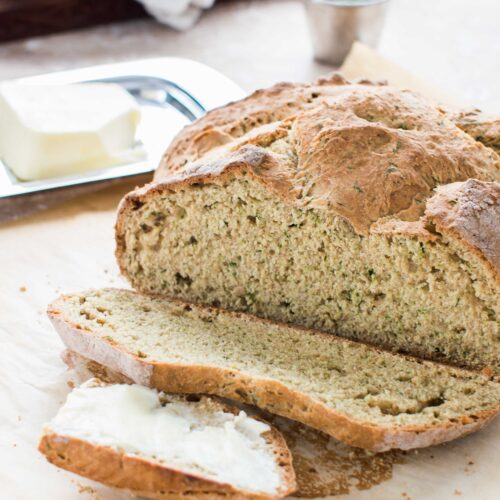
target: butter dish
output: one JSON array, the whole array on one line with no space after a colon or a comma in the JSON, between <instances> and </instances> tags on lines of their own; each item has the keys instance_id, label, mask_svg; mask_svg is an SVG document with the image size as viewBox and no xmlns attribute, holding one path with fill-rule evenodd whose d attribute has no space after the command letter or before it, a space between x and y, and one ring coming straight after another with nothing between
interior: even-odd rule
<instances>
[{"instance_id":1,"label":"butter dish","mask_svg":"<svg viewBox=\"0 0 500 500\"><path fill-rule=\"evenodd\" d=\"M36 196L39 204L40 196L59 190L85 185L90 189L105 182L152 172L156 167L164 151L174 136L182 127L200 117L208 111L244 96L244 91L229 79L213 69L199 63L185 59L165 57L91 67L20 79L12 82L30 85L60 85L78 83L112 83L120 85L134 97L140 109L141 118L136 137L136 145L141 154L128 156L124 163L96 169L85 173L75 174L41 180L21 180L0 160L0 221L5 218L1 216L4 211L9 213L9 219L15 218L12 214L12 204L20 204L20 197L24 197L27 202L30 196Z\"/></svg>"}]
</instances>

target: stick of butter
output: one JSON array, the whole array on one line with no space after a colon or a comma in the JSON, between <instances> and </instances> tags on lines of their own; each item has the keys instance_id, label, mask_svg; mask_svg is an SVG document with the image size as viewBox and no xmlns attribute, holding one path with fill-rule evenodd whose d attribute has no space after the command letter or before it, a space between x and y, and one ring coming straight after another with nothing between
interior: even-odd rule
<instances>
[{"instance_id":1,"label":"stick of butter","mask_svg":"<svg viewBox=\"0 0 500 500\"><path fill-rule=\"evenodd\" d=\"M0 158L20 180L36 180L59 176L66 176L122 163L134 145L136 130L140 120L140 111L134 98L120 86L112 84L28 85L10 82L0 85Z\"/></svg>"}]
</instances>

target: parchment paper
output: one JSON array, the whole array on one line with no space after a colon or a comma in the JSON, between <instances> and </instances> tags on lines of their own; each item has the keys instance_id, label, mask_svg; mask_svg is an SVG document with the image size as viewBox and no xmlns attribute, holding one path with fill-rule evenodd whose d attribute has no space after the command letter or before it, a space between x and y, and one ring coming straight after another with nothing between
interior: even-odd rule
<instances>
[{"instance_id":1,"label":"parchment paper","mask_svg":"<svg viewBox=\"0 0 500 500\"><path fill-rule=\"evenodd\" d=\"M42 425L54 415L69 391L66 368L59 357L62 345L45 316L46 305L60 293L104 286L127 286L120 277L114 259L113 227L116 207L120 196L132 188L132 184L124 184L106 191L79 199L25 220L0 227L0 498L8 500L81 500L93 498L108 500L129 497L56 468L46 462L36 449ZM477 500L492 500L500 497L499 467L500 463L500 419L483 431L455 442L409 454L403 464L394 466L392 479L366 491L359 491L353 486L349 499L442 499L465 498Z\"/></svg>"},{"instance_id":2,"label":"parchment paper","mask_svg":"<svg viewBox=\"0 0 500 500\"><path fill-rule=\"evenodd\" d=\"M352 79L365 78L375 80L385 80L392 86L402 89L410 89L439 104L445 105L451 108L460 108L466 104L457 96L452 93L428 84L408 69L404 68L388 59L384 57L375 50L359 42L355 42L339 71L348 79Z\"/></svg>"}]
</instances>

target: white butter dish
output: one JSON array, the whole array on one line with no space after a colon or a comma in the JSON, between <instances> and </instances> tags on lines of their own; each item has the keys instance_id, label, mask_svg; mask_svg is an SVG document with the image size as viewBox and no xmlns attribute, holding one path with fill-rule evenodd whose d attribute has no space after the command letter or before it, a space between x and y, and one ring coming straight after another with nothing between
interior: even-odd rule
<instances>
[{"instance_id":1,"label":"white butter dish","mask_svg":"<svg viewBox=\"0 0 500 500\"><path fill-rule=\"evenodd\" d=\"M7 166L0 162L0 222L3 218L1 212L6 211L12 220L12 205L19 204L20 198L36 195L38 200L42 194L87 184L97 184L122 178L148 173L155 169L164 151L174 136L182 127L198 118L211 109L241 98L245 95L241 88L217 71L199 63L185 59L165 57L91 67L20 79L15 83L43 85L55 85L92 82L118 83L133 96L140 107L141 119L136 136L137 148L143 151L143 155L134 156L125 163L84 173L33 181L24 181L16 177Z\"/></svg>"}]
</instances>

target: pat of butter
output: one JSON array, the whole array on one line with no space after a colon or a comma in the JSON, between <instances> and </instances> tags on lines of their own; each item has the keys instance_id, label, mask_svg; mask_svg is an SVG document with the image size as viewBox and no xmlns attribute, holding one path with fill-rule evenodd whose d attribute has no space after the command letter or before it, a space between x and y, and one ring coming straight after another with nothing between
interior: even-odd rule
<instances>
[{"instance_id":1,"label":"pat of butter","mask_svg":"<svg viewBox=\"0 0 500 500\"><path fill-rule=\"evenodd\" d=\"M0 86L0 158L20 180L33 180L70 175L126 162L134 144L136 131L140 118L140 111L134 98L120 86L112 84L79 84L54 86L48 85L24 85L10 82Z\"/></svg>"}]
</instances>

